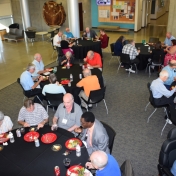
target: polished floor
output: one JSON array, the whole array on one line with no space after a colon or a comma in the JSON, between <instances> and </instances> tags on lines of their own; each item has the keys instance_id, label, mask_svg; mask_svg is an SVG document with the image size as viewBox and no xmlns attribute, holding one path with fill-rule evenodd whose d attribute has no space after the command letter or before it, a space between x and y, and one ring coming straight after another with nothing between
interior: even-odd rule
<instances>
[{"instance_id":1,"label":"polished floor","mask_svg":"<svg viewBox=\"0 0 176 176\"><path fill-rule=\"evenodd\" d=\"M33 55L36 53L40 53L42 56L45 65L47 65L52 62L56 60L56 55L52 58L53 49L51 43L46 41L41 41L40 37L37 42L32 43L26 41L19 41L18 43L11 41L3 41L2 44L2 48L0 52L0 89L1 89L11 84L16 81L16 80L26 68L27 64L33 61ZM157 20L151 20L151 24L137 32L133 32L131 31L128 33L111 32L107 32L107 33L110 38L110 43L112 43L116 41L119 36L123 35L128 39L133 39L137 42L141 42L144 38L147 42L148 41L150 36L152 36L159 37L160 41L164 41L167 26L163 24L167 24L168 12Z\"/></svg>"}]
</instances>

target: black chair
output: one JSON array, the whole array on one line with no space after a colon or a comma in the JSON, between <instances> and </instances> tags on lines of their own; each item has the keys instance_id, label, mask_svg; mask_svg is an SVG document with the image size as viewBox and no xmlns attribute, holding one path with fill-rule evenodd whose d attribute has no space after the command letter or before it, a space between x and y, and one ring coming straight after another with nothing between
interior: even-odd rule
<instances>
[{"instance_id":1,"label":"black chair","mask_svg":"<svg viewBox=\"0 0 176 176\"><path fill-rule=\"evenodd\" d=\"M48 112L48 107L51 106L54 108L54 107L58 107L63 101L63 93L55 94L46 93L47 107L47 114Z\"/></svg>"},{"instance_id":2,"label":"black chair","mask_svg":"<svg viewBox=\"0 0 176 176\"><path fill-rule=\"evenodd\" d=\"M149 39L149 43L157 43L159 40L159 38L151 37Z\"/></svg>"},{"instance_id":3,"label":"black chair","mask_svg":"<svg viewBox=\"0 0 176 176\"><path fill-rule=\"evenodd\" d=\"M106 123L101 121L101 122L106 130L107 133L109 137L109 143L110 155L112 152L114 141L116 134L115 130L107 124Z\"/></svg>"},{"instance_id":4,"label":"black chair","mask_svg":"<svg viewBox=\"0 0 176 176\"><path fill-rule=\"evenodd\" d=\"M35 39L36 31L25 31L27 37L31 42L32 44Z\"/></svg>"},{"instance_id":5,"label":"black chair","mask_svg":"<svg viewBox=\"0 0 176 176\"><path fill-rule=\"evenodd\" d=\"M173 164L176 159L176 128L172 128L174 129L170 130L167 136L167 141L166 139L162 145L159 156L159 162L158 167L159 175L162 176L174 176L170 171L171 168Z\"/></svg>"},{"instance_id":6,"label":"black chair","mask_svg":"<svg viewBox=\"0 0 176 176\"><path fill-rule=\"evenodd\" d=\"M134 174L135 176L134 171L131 164L130 160L126 160L121 166L120 168L121 172L121 176L134 176Z\"/></svg>"},{"instance_id":7,"label":"black chair","mask_svg":"<svg viewBox=\"0 0 176 176\"><path fill-rule=\"evenodd\" d=\"M17 81L21 88L22 88L24 97L23 99L23 103L26 97L28 98L32 98L37 97L37 99L42 103L40 104L44 105L42 101L40 99L38 95L32 96L28 96L26 93L26 92L22 86L20 82L20 78L17 78Z\"/></svg>"},{"instance_id":8,"label":"black chair","mask_svg":"<svg viewBox=\"0 0 176 176\"><path fill-rule=\"evenodd\" d=\"M137 69L137 63L136 62L132 62L130 59L130 58L129 54L127 54L121 53L120 59L120 63L117 71L118 73L120 66L121 68L122 62L123 64L127 64L131 67L130 68L129 70L131 69L132 71L132 67L135 66L136 70L136 74L138 70ZM129 73L128 75L130 76L130 71L128 71Z\"/></svg>"},{"instance_id":9,"label":"black chair","mask_svg":"<svg viewBox=\"0 0 176 176\"><path fill-rule=\"evenodd\" d=\"M11 28L15 28L19 29L19 24L17 23L13 23L15 24L12 24L8 27Z\"/></svg>"},{"instance_id":10,"label":"black chair","mask_svg":"<svg viewBox=\"0 0 176 176\"><path fill-rule=\"evenodd\" d=\"M108 115L108 110L105 99L105 95L106 87L104 87L102 88L97 90L91 91L90 90L90 94L88 98L88 101L87 101L83 98L81 96L81 100L82 98L83 100L87 105L86 111L87 110L88 112L88 105L90 104L94 104L98 105L96 104L103 100L106 108L107 113Z\"/></svg>"},{"instance_id":11,"label":"black chair","mask_svg":"<svg viewBox=\"0 0 176 176\"><path fill-rule=\"evenodd\" d=\"M115 59L116 57L120 65L120 57L115 55L114 51L114 47L115 43L111 43L110 45L111 53L111 58L109 62L109 66L111 61L115 56Z\"/></svg>"}]
</instances>

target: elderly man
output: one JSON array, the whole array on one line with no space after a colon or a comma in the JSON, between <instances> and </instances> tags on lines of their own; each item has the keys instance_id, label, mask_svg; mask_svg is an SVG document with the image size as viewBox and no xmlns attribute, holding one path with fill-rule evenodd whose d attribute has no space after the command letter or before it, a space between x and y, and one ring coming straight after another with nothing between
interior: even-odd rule
<instances>
[{"instance_id":1,"label":"elderly man","mask_svg":"<svg viewBox=\"0 0 176 176\"><path fill-rule=\"evenodd\" d=\"M57 32L59 33L55 35L53 39L53 45L56 46L57 51L59 55L62 55L62 51L60 43L61 43L62 37L62 32L60 31L61 32Z\"/></svg>"},{"instance_id":2,"label":"elderly man","mask_svg":"<svg viewBox=\"0 0 176 176\"><path fill-rule=\"evenodd\" d=\"M92 39L93 38L94 39L99 37L97 36L96 32L88 27L86 27L86 29L83 33L82 37L87 38L85 39L91 38Z\"/></svg>"},{"instance_id":3,"label":"elderly man","mask_svg":"<svg viewBox=\"0 0 176 176\"><path fill-rule=\"evenodd\" d=\"M46 93L57 94L61 93L66 94L66 92L62 85L61 86L57 80L57 76L56 78L55 74L50 74L49 78L50 84L44 86L43 91L42 89L42 93L45 97Z\"/></svg>"},{"instance_id":4,"label":"elderly man","mask_svg":"<svg viewBox=\"0 0 176 176\"><path fill-rule=\"evenodd\" d=\"M163 70L167 71L169 76L168 75L168 79L164 82L164 84L169 91L171 87L171 83L172 85L173 81L176 81L176 61L175 60L171 60L168 65L163 68L162 70Z\"/></svg>"},{"instance_id":5,"label":"elderly man","mask_svg":"<svg viewBox=\"0 0 176 176\"><path fill-rule=\"evenodd\" d=\"M18 117L18 123L22 125L24 127L37 126L38 129L43 127L48 121L48 117L49 117L46 111L43 106L37 103L33 103L35 102L31 99L27 99L24 101L24 105L20 110Z\"/></svg>"},{"instance_id":6,"label":"elderly man","mask_svg":"<svg viewBox=\"0 0 176 176\"><path fill-rule=\"evenodd\" d=\"M106 176L110 175L115 176L121 176L121 172L118 164L114 157L111 155L99 150L100 151L96 151L91 154L90 158L90 162L88 162L86 163L86 167L88 167L90 169L96 169L96 176Z\"/></svg>"},{"instance_id":7,"label":"elderly man","mask_svg":"<svg viewBox=\"0 0 176 176\"><path fill-rule=\"evenodd\" d=\"M131 62L132 63L138 64L139 63L139 59L135 57L140 53L140 50L137 50L135 46L135 41L133 40L129 40L129 44L124 45L122 51L122 53L126 54L130 54L129 55ZM135 71L128 67L130 66L127 64L123 64L125 67L126 71L131 71L129 72L135 73Z\"/></svg>"},{"instance_id":8,"label":"elderly man","mask_svg":"<svg viewBox=\"0 0 176 176\"><path fill-rule=\"evenodd\" d=\"M68 93L64 95L63 99L63 103L62 103L59 105L57 110L54 116L53 120L53 124L52 128L53 130L53 127L57 126L61 128L65 129L71 132L74 132L75 128L78 128L80 125L80 120L82 113L82 111L79 105L75 103L74 104L74 99L72 95L73 94Z\"/></svg>"},{"instance_id":9,"label":"elderly man","mask_svg":"<svg viewBox=\"0 0 176 176\"><path fill-rule=\"evenodd\" d=\"M64 34L65 36L66 34L67 38L74 38L73 34L71 33L69 28L66 28Z\"/></svg>"},{"instance_id":10,"label":"elderly man","mask_svg":"<svg viewBox=\"0 0 176 176\"><path fill-rule=\"evenodd\" d=\"M80 133L81 131L81 140L85 141L84 143L86 144L89 155L91 155L94 151L101 150L107 153L109 153L109 147L108 149L109 142L109 138L107 133L106 130L101 123L97 120L92 112L84 112L81 117L81 125L83 128L84 129L78 128L76 128L75 131L76 133Z\"/></svg>"},{"instance_id":11,"label":"elderly man","mask_svg":"<svg viewBox=\"0 0 176 176\"><path fill-rule=\"evenodd\" d=\"M89 52L88 50L87 56L88 57L84 58L84 62L88 63L87 64L88 69L89 67L92 68L90 67L95 68L100 68L98 69L102 70L102 62L100 54L97 53L90 50Z\"/></svg>"},{"instance_id":12,"label":"elderly man","mask_svg":"<svg viewBox=\"0 0 176 176\"><path fill-rule=\"evenodd\" d=\"M38 81L34 83L34 80L32 79L32 75L35 71L35 65L31 63L29 63L27 67L27 70L22 73L20 77L20 82L22 86L25 91L25 93L28 97L32 97L33 96L38 95L41 101L43 100L42 92L42 88L41 90L39 83L40 85L40 83L43 79L43 77L42 76L38 78ZM35 98L35 102L38 102L37 98Z\"/></svg>"},{"instance_id":13,"label":"elderly man","mask_svg":"<svg viewBox=\"0 0 176 176\"><path fill-rule=\"evenodd\" d=\"M69 61L69 64L74 64L74 58L71 52L69 51L68 50L64 56L59 58L59 64L62 66L68 63Z\"/></svg>"},{"instance_id":14,"label":"elderly man","mask_svg":"<svg viewBox=\"0 0 176 176\"><path fill-rule=\"evenodd\" d=\"M174 106L174 101L173 103L174 98L173 95L176 90L176 87L174 87L171 91L167 89L164 85L164 81L165 83L169 76L169 75L167 71L163 70L160 73L159 78L155 79L157 80L152 81L150 88L152 92L154 100L156 105L161 105L170 104Z\"/></svg>"},{"instance_id":15,"label":"elderly man","mask_svg":"<svg viewBox=\"0 0 176 176\"><path fill-rule=\"evenodd\" d=\"M172 40L175 39L174 35L173 37L171 32L167 32L166 35L165 42L164 40L163 46L172 46Z\"/></svg>"},{"instance_id":16,"label":"elderly man","mask_svg":"<svg viewBox=\"0 0 176 176\"><path fill-rule=\"evenodd\" d=\"M101 29L100 31L100 35L99 40L101 40L101 48L103 48L103 49L107 47L108 45L108 36L106 34L104 29Z\"/></svg>"},{"instance_id":17,"label":"elderly man","mask_svg":"<svg viewBox=\"0 0 176 176\"><path fill-rule=\"evenodd\" d=\"M84 91L82 89L81 91L79 95L79 96L81 100L81 105L87 109L87 104L81 99L84 98L85 100L89 100L88 99L90 92L91 91L100 89L100 86L99 81L96 75L91 75L91 70L87 69L84 69L83 72L84 78L77 83L76 86L79 87L83 87Z\"/></svg>"},{"instance_id":18,"label":"elderly man","mask_svg":"<svg viewBox=\"0 0 176 176\"><path fill-rule=\"evenodd\" d=\"M35 66L35 70L33 74L31 75L34 77L36 77L43 73L47 72L48 70L49 69L44 69L44 66L41 55L38 53L37 52L34 56L34 61L32 62Z\"/></svg>"},{"instance_id":19,"label":"elderly man","mask_svg":"<svg viewBox=\"0 0 176 176\"><path fill-rule=\"evenodd\" d=\"M0 134L5 133L12 130L13 124L10 118L11 117L5 116L0 110Z\"/></svg>"}]
</instances>

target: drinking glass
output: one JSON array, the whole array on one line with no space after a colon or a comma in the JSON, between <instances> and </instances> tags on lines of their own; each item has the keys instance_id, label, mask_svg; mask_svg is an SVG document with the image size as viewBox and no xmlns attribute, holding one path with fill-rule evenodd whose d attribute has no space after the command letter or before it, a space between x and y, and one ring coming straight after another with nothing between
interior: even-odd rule
<instances>
[{"instance_id":1,"label":"drinking glass","mask_svg":"<svg viewBox=\"0 0 176 176\"><path fill-rule=\"evenodd\" d=\"M63 161L65 168L68 169L70 167L71 159L67 158L66 157Z\"/></svg>"}]
</instances>

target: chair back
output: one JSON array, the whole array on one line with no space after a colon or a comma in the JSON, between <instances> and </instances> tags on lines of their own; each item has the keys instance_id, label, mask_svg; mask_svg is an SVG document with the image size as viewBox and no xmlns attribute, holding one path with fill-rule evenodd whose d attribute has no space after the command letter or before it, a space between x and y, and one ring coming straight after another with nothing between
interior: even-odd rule
<instances>
[{"instance_id":1,"label":"chair back","mask_svg":"<svg viewBox=\"0 0 176 176\"><path fill-rule=\"evenodd\" d=\"M101 121L101 122L106 130L107 133L109 138L109 143L110 155L112 152L114 141L116 134L115 130L107 124L106 123Z\"/></svg>"},{"instance_id":2,"label":"chair back","mask_svg":"<svg viewBox=\"0 0 176 176\"><path fill-rule=\"evenodd\" d=\"M102 88L97 90L91 91L90 90L90 94L88 100L88 104L90 102L94 104L99 102L104 99L106 87L104 87Z\"/></svg>"},{"instance_id":3,"label":"chair back","mask_svg":"<svg viewBox=\"0 0 176 176\"><path fill-rule=\"evenodd\" d=\"M15 24L12 24L8 27L11 28L15 28L19 29L19 24L17 23L13 23Z\"/></svg>"},{"instance_id":4,"label":"chair back","mask_svg":"<svg viewBox=\"0 0 176 176\"><path fill-rule=\"evenodd\" d=\"M149 39L149 43L157 43L159 40L159 38L151 37Z\"/></svg>"},{"instance_id":5,"label":"chair back","mask_svg":"<svg viewBox=\"0 0 176 176\"><path fill-rule=\"evenodd\" d=\"M127 54L121 53L120 59L122 63L131 64L131 60L130 59L129 54Z\"/></svg>"},{"instance_id":6,"label":"chair back","mask_svg":"<svg viewBox=\"0 0 176 176\"><path fill-rule=\"evenodd\" d=\"M114 54L114 47L115 43L112 43L110 44L111 54Z\"/></svg>"},{"instance_id":7,"label":"chair back","mask_svg":"<svg viewBox=\"0 0 176 176\"><path fill-rule=\"evenodd\" d=\"M120 168L121 172L121 176L134 176L134 171L131 164L130 160L126 160L126 162L125 160L123 164L122 164Z\"/></svg>"},{"instance_id":8,"label":"chair back","mask_svg":"<svg viewBox=\"0 0 176 176\"><path fill-rule=\"evenodd\" d=\"M23 91L24 96L28 97L29 98L26 94L24 89L20 82L20 78L17 78L17 83L19 84Z\"/></svg>"},{"instance_id":9,"label":"chair back","mask_svg":"<svg viewBox=\"0 0 176 176\"><path fill-rule=\"evenodd\" d=\"M175 107L174 107L170 105L169 104L170 114L170 119L175 126L176 124L176 111Z\"/></svg>"},{"instance_id":10,"label":"chair back","mask_svg":"<svg viewBox=\"0 0 176 176\"><path fill-rule=\"evenodd\" d=\"M36 31L25 31L26 35L29 39L34 39L35 37Z\"/></svg>"},{"instance_id":11,"label":"chair back","mask_svg":"<svg viewBox=\"0 0 176 176\"><path fill-rule=\"evenodd\" d=\"M162 64L164 61L164 56L165 58L164 54L160 54L159 52L153 55L152 56L152 62L156 64Z\"/></svg>"},{"instance_id":12,"label":"chair back","mask_svg":"<svg viewBox=\"0 0 176 176\"><path fill-rule=\"evenodd\" d=\"M56 94L46 93L46 99L50 105L55 106L59 106L61 102L62 104L63 101L63 93Z\"/></svg>"}]
</instances>

